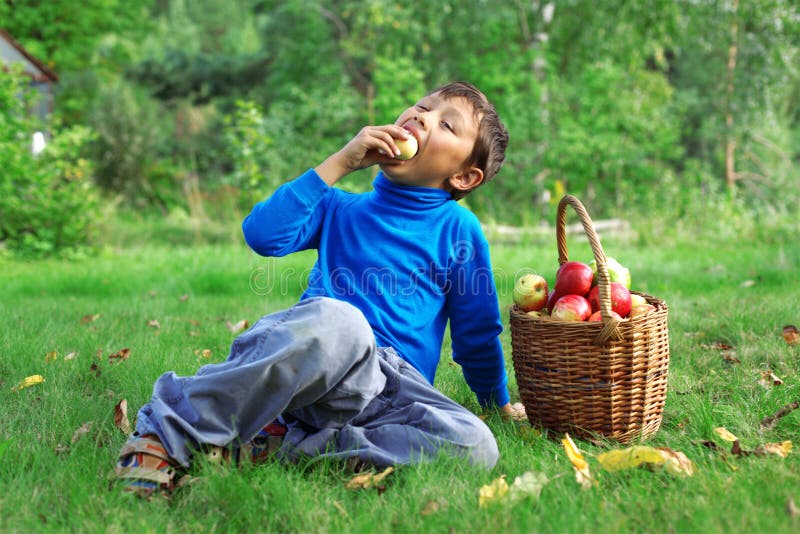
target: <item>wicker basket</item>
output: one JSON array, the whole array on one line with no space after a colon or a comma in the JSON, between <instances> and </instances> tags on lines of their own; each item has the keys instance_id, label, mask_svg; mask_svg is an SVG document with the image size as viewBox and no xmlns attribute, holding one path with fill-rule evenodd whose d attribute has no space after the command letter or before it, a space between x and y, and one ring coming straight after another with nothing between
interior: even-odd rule
<instances>
[{"instance_id":1,"label":"wicker basket","mask_svg":"<svg viewBox=\"0 0 800 534\"><path fill-rule=\"evenodd\" d=\"M513 363L520 395L531 423L559 433L569 432L585 438L600 437L624 443L649 438L659 430L666 395L669 357L669 347L666 303L656 297L638 293L657 309L645 315L620 321L611 317L610 284L605 255L587 212L579 200L567 194L559 203L556 230L560 265L568 261L565 226L567 204L571 205L579 215L597 263L602 322L564 322L545 317L531 316L513 306L510 312Z\"/></svg>"}]
</instances>

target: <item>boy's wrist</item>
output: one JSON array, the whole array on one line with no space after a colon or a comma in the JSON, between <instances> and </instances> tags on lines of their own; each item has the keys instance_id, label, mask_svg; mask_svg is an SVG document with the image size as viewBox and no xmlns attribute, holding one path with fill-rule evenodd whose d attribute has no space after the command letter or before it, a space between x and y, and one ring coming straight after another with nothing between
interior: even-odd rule
<instances>
[{"instance_id":1,"label":"boy's wrist","mask_svg":"<svg viewBox=\"0 0 800 534\"><path fill-rule=\"evenodd\" d=\"M330 156L314 169L320 177L320 178L330 186L332 186L352 171L346 165L345 159L338 151Z\"/></svg>"}]
</instances>

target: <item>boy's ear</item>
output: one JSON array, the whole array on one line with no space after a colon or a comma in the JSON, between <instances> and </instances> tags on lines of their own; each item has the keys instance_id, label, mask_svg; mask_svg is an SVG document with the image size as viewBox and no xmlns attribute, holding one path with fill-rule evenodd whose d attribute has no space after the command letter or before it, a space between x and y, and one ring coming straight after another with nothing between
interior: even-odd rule
<instances>
[{"instance_id":1,"label":"boy's ear","mask_svg":"<svg viewBox=\"0 0 800 534\"><path fill-rule=\"evenodd\" d=\"M484 174L482 170L476 167L471 167L463 172L452 176L449 179L449 184L454 190L463 191L468 191L477 187L483 182Z\"/></svg>"}]
</instances>

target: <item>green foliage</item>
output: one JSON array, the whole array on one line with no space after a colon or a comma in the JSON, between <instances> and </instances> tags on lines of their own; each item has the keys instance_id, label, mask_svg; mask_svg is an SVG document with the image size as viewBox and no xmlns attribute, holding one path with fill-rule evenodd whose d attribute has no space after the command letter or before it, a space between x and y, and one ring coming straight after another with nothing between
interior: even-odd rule
<instances>
[{"instance_id":1,"label":"green foliage","mask_svg":"<svg viewBox=\"0 0 800 534\"><path fill-rule=\"evenodd\" d=\"M0 175L0 240L9 251L28 256L38 256L54 253L73 254L82 250L90 244L90 229L96 214L96 194L91 178L91 162L84 156L84 148L92 134L88 128L77 126L52 132L53 139L42 153L35 157L31 152L31 136L38 126L26 115L26 99L19 96L25 94L26 77L17 72L0 72L0 98L4 111L0 116Z\"/></svg>"}]
</instances>

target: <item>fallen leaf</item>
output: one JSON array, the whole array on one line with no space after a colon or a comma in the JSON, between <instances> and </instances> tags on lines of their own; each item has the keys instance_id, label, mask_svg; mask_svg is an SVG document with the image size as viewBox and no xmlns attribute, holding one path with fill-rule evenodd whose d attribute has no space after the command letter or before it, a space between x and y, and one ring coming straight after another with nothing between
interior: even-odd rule
<instances>
[{"instance_id":1,"label":"fallen leaf","mask_svg":"<svg viewBox=\"0 0 800 534\"><path fill-rule=\"evenodd\" d=\"M189 294L183 294L179 299L180 302L184 302L188 300L190 298Z\"/></svg>"},{"instance_id":2,"label":"fallen leaf","mask_svg":"<svg viewBox=\"0 0 800 534\"><path fill-rule=\"evenodd\" d=\"M747 279L749 280L744 280L740 285L741 288L746 288L754 286L756 283L756 281L751 279Z\"/></svg>"},{"instance_id":3,"label":"fallen leaf","mask_svg":"<svg viewBox=\"0 0 800 534\"><path fill-rule=\"evenodd\" d=\"M131 434L131 428L127 413L127 399L122 399L115 406L114 418L115 426L119 429L126 435Z\"/></svg>"},{"instance_id":4,"label":"fallen leaf","mask_svg":"<svg viewBox=\"0 0 800 534\"><path fill-rule=\"evenodd\" d=\"M542 489L549 481L546 475L542 473L528 471L515 478L509 489L508 497L511 502L515 503L527 497L531 497L537 500L539 499Z\"/></svg>"},{"instance_id":5,"label":"fallen leaf","mask_svg":"<svg viewBox=\"0 0 800 534\"><path fill-rule=\"evenodd\" d=\"M717 341L709 344L700 344L700 347L709 350L727 351L735 349L734 346L726 343Z\"/></svg>"},{"instance_id":6,"label":"fallen leaf","mask_svg":"<svg viewBox=\"0 0 800 534\"><path fill-rule=\"evenodd\" d=\"M482 486L479 490L479 507L484 507L492 503L495 503L503 500L509 491L509 486L505 479L505 475L502 476L492 481L490 484Z\"/></svg>"},{"instance_id":7,"label":"fallen leaf","mask_svg":"<svg viewBox=\"0 0 800 534\"><path fill-rule=\"evenodd\" d=\"M101 370L97 363L92 363L90 367L90 371L94 372L96 377L99 377L101 374Z\"/></svg>"},{"instance_id":8,"label":"fallen leaf","mask_svg":"<svg viewBox=\"0 0 800 534\"><path fill-rule=\"evenodd\" d=\"M763 387L767 389L776 386L783 385L783 381L773 373L770 371L763 371L761 374L761 378L758 383Z\"/></svg>"},{"instance_id":9,"label":"fallen leaf","mask_svg":"<svg viewBox=\"0 0 800 534\"><path fill-rule=\"evenodd\" d=\"M63 359L66 361L72 360L77 357L78 353L76 350L65 355Z\"/></svg>"},{"instance_id":10,"label":"fallen leaf","mask_svg":"<svg viewBox=\"0 0 800 534\"><path fill-rule=\"evenodd\" d=\"M58 352L56 351L50 351L45 354L45 363L48 363L52 362L56 360L58 356Z\"/></svg>"},{"instance_id":11,"label":"fallen leaf","mask_svg":"<svg viewBox=\"0 0 800 534\"><path fill-rule=\"evenodd\" d=\"M735 442L740 440L725 428L723 427L714 428L714 432L722 439L729 442Z\"/></svg>"},{"instance_id":12,"label":"fallen leaf","mask_svg":"<svg viewBox=\"0 0 800 534\"><path fill-rule=\"evenodd\" d=\"M800 332L795 325L785 325L782 330L782 335L786 342L790 345L800 345Z\"/></svg>"},{"instance_id":13,"label":"fallen leaf","mask_svg":"<svg viewBox=\"0 0 800 534\"><path fill-rule=\"evenodd\" d=\"M92 427L92 422L87 422L82 425L77 429L74 432L71 439L71 443L73 444L81 438L90 432Z\"/></svg>"},{"instance_id":14,"label":"fallen leaf","mask_svg":"<svg viewBox=\"0 0 800 534\"><path fill-rule=\"evenodd\" d=\"M84 315L81 319L81 323L86 324L93 322L99 319L102 315L103 314L98 313L96 314Z\"/></svg>"},{"instance_id":15,"label":"fallen leaf","mask_svg":"<svg viewBox=\"0 0 800 534\"><path fill-rule=\"evenodd\" d=\"M786 507L786 511L789 516L793 518L800 516L800 510L795 503L792 497L790 497L787 502Z\"/></svg>"},{"instance_id":16,"label":"fallen leaf","mask_svg":"<svg viewBox=\"0 0 800 534\"><path fill-rule=\"evenodd\" d=\"M127 360L130 354L130 348L124 348L110 355L109 356L109 363L114 363L116 359L118 364L119 363Z\"/></svg>"},{"instance_id":17,"label":"fallen leaf","mask_svg":"<svg viewBox=\"0 0 800 534\"><path fill-rule=\"evenodd\" d=\"M724 361L731 364L738 364L742 362L735 356L735 352L733 351L723 351L722 350L721 355Z\"/></svg>"},{"instance_id":18,"label":"fallen leaf","mask_svg":"<svg viewBox=\"0 0 800 534\"><path fill-rule=\"evenodd\" d=\"M345 489L368 489L377 485L381 481L394 471L394 467L388 467L378 475L371 472L360 474L355 476L345 484Z\"/></svg>"},{"instance_id":19,"label":"fallen leaf","mask_svg":"<svg viewBox=\"0 0 800 534\"><path fill-rule=\"evenodd\" d=\"M160 329L160 325L158 321L159 320L153 319L147 321L146 325L155 329Z\"/></svg>"},{"instance_id":20,"label":"fallen leaf","mask_svg":"<svg viewBox=\"0 0 800 534\"><path fill-rule=\"evenodd\" d=\"M43 383L45 380L43 376L38 374L36 375L32 375L25 378L19 383L10 390L13 392L17 392L29 387Z\"/></svg>"},{"instance_id":21,"label":"fallen leaf","mask_svg":"<svg viewBox=\"0 0 800 534\"><path fill-rule=\"evenodd\" d=\"M647 446L634 446L624 449L617 449L602 453L597 456L597 459L603 469L610 472L621 470L635 468L643 464L663 464L666 460L664 456L655 448Z\"/></svg>"},{"instance_id":22,"label":"fallen leaf","mask_svg":"<svg viewBox=\"0 0 800 534\"><path fill-rule=\"evenodd\" d=\"M684 453L664 447L659 447L658 450L665 460L664 467L667 472L673 475L680 476L691 476L695 473L695 468L693 463Z\"/></svg>"},{"instance_id":23,"label":"fallen leaf","mask_svg":"<svg viewBox=\"0 0 800 534\"><path fill-rule=\"evenodd\" d=\"M195 355L200 357L203 358L207 359L212 357L212 351L209 349L198 349L196 350L195 351Z\"/></svg>"},{"instance_id":24,"label":"fallen leaf","mask_svg":"<svg viewBox=\"0 0 800 534\"><path fill-rule=\"evenodd\" d=\"M233 324L229 321L226 321L226 324L231 333L235 334L241 332L249 327L249 322L245 319L243 319L236 323L237 324Z\"/></svg>"},{"instance_id":25,"label":"fallen leaf","mask_svg":"<svg viewBox=\"0 0 800 534\"><path fill-rule=\"evenodd\" d=\"M780 419L800 407L800 401L795 401L784 406L774 414L763 419L760 424L760 428L762 432L770 431L775 427Z\"/></svg>"},{"instance_id":26,"label":"fallen leaf","mask_svg":"<svg viewBox=\"0 0 800 534\"><path fill-rule=\"evenodd\" d=\"M438 501L431 499L426 502L420 513L423 517L427 517L436 513L439 511L441 506Z\"/></svg>"},{"instance_id":27,"label":"fallen leaf","mask_svg":"<svg viewBox=\"0 0 800 534\"><path fill-rule=\"evenodd\" d=\"M787 440L780 443L770 443L757 447L752 453L758 456L775 455L786 458L792 449L792 442Z\"/></svg>"},{"instance_id":28,"label":"fallen leaf","mask_svg":"<svg viewBox=\"0 0 800 534\"><path fill-rule=\"evenodd\" d=\"M562 440L562 444L569 459L574 469L577 482L585 489L590 488L594 482L590 473L588 464L567 432Z\"/></svg>"}]
</instances>

